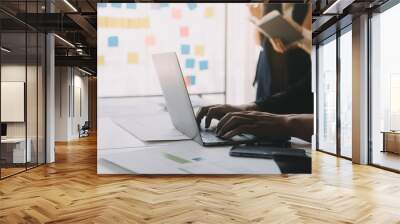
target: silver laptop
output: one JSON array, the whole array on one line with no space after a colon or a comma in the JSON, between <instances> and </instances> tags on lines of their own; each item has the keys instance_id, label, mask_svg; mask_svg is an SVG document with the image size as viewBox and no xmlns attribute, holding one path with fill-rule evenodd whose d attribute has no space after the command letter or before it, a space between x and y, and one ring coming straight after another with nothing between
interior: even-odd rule
<instances>
[{"instance_id":1,"label":"silver laptop","mask_svg":"<svg viewBox=\"0 0 400 224\"><path fill-rule=\"evenodd\" d=\"M178 130L201 145L208 146L233 145L254 142L256 141L253 135L239 135L235 136L231 139L224 139L217 137L215 132L210 130L206 130L198 126L188 92L185 85L179 62L175 52L168 52L170 53L152 54L156 72L158 75L162 90L163 91L168 111L174 126Z\"/></svg>"}]
</instances>

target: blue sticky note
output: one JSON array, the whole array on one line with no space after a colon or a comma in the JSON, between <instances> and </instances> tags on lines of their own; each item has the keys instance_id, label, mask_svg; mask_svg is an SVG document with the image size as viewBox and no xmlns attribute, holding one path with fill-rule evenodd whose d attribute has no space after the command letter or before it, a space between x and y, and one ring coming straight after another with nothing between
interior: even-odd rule
<instances>
[{"instance_id":1,"label":"blue sticky note","mask_svg":"<svg viewBox=\"0 0 400 224\"><path fill-rule=\"evenodd\" d=\"M184 44L182 44L181 47L181 54L185 55L190 54L190 45Z\"/></svg>"},{"instance_id":2,"label":"blue sticky note","mask_svg":"<svg viewBox=\"0 0 400 224\"><path fill-rule=\"evenodd\" d=\"M208 61L207 60L203 60L199 62L200 71L201 70L207 70L208 68Z\"/></svg>"},{"instance_id":3,"label":"blue sticky note","mask_svg":"<svg viewBox=\"0 0 400 224\"><path fill-rule=\"evenodd\" d=\"M97 7L100 8L106 8L107 7L107 3L97 3Z\"/></svg>"},{"instance_id":4,"label":"blue sticky note","mask_svg":"<svg viewBox=\"0 0 400 224\"><path fill-rule=\"evenodd\" d=\"M136 3L126 3L126 7L129 9L136 9L137 8Z\"/></svg>"},{"instance_id":5,"label":"blue sticky note","mask_svg":"<svg viewBox=\"0 0 400 224\"><path fill-rule=\"evenodd\" d=\"M187 3L189 9L192 10L193 10L197 7L197 3Z\"/></svg>"},{"instance_id":6,"label":"blue sticky note","mask_svg":"<svg viewBox=\"0 0 400 224\"><path fill-rule=\"evenodd\" d=\"M169 7L169 3L160 3L160 8L165 8Z\"/></svg>"},{"instance_id":7,"label":"blue sticky note","mask_svg":"<svg viewBox=\"0 0 400 224\"><path fill-rule=\"evenodd\" d=\"M195 60L193 59L186 59L185 67L188 68L194 68L195 64Z\"/></svg>"},{"instance_id":8,"label":"blue sticky note","mask_svg":"<svg viewBox=\"0 0 400 224\"><path fill-rule=\"evenodd\" d=\"M190 75L192 76L188 76L189 80L190 80L190 84L193 85L197 84L196 83L196 76L194 75Z\"/></svg>"},{"instance_id":9,"label":"blue sticky note","mask_svg":"<svg viewBox=\"0 0 400 224\"><path fill-rule=\"evenodd\" d=\"M119 41L118 36L110 36L108 39L108 46L111 47L117 47L119 43Z\"/></svg>"},{"instance_id":10,"label":"blue sticky note","mask_svg":"<svg viewBox=\"0 0 400 224\"><path fill-rule=\"evenodd\" d=\"M111 7L116 8L121 8L122 7L122 3L111 3Z\"/></svg>"}]
</instances>

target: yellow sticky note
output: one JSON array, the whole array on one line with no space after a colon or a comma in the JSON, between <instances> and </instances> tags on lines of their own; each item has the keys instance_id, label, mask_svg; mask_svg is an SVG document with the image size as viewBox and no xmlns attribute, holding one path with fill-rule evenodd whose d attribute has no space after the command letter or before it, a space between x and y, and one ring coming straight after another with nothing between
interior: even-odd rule
<instances>
[{"instance_id":1,"label":"yellow sticky note","mask_svg":"<svg viewBox=\"0 0 400 224\"><path fill-rule=\"evenodd\" d=\"M140 19L139 20L139 28L149 28L150 24L150 22L149 17L145 17Z\"/></svg>"},{"instance_id":2,"label":"yellow sticky note","mask_svg":"<svg viewBox=\"0 0 400 224\"><path fill-rule=\"evenodd\" d=\"M148 16L144 16L146 17L138 18L127 18L107 17L97 17L98 27L111 28L121 28L142 29L146 29L150 27L150 20Z\"/></svg>"},{"instance_id":3,"label":"yellow sticky note","mask_svg":"<svg viewBox=\"0 0 400 224\"><path fill-rule=\"evenodd\" d=\"M196 56L202 56L200 57L204 56L204 46L202 45L196 45L195 47L195 51L194 51Z\"/></svg>"},{"instance_id":4,"label":"yellow sticky note","mask_svg":"<svg viewBox=\"0 0 400 224\"><path fill-rule=\"evenodd\" d=\"M123 25L123 19L115 18L109 18L108 22L107 23L109 28L116 28L121 26L122 23Z\"/></svg>"},{"instance_id":5,"label":"yellow sticky note","mask_svg":"<svg viewBox=\"0 0 400 224\"><path fill-rule=\"evenodd\" d=\"M129 27L128 26L128 19L124 18L119 19L117 21L116 28L120 27L123 28Z\"/></svg>"},{"instance_id":6,"label":"yellow sticky note","mask_svg":"<svg viewBox=\"0 0 400 224\"><path fill-rule=\"evenodd\" d=\"M139 57L137 53L128 53L128 64L138 64L139 62Z\"/></svg>"},{"instance_id":7,"label":"yellow sticky note","mask_svg":"<svg viewBox=\"0 0 400 224\"><path fill-rule=\"evenodd\" d=\"M128 21L126 23L127 28L131 28L135 29L142 28L149 28L150 24L150 21L148 17L146 17L142 18L128 19Z\"/></svg>"},{"instance_id":8,"label":"yellow sticky note","mask_svg":"<svg viewBox=\"0 0 400 224\"><path fill-rule=\"evenodd\" d=\"M107 19L103 17L98 16L97 19L97 23L98 27L106 27L107 21Z\"/></svg>"},{"instance_id":9,"label":"yellow sticky note","mask_svg":"<svg viewBox=\"0 0 400 224\"><path fill-rule=\"evenodd\" d=\"M100 65L104 65L105 63L105 61L104 56L98 56L97 59L97 64Z\"/></svg>"},{"instance_id":10,"label":"yellow sticky note","mask_svg":"<svg viewBox=\"0 0 400 224\"><path fill-rule=\"evenodd\" d=\"M214 13L214 11L212 7L206 7L204 12L204 16L208 18L213 17Z\"/></svg>"}]
</instances>

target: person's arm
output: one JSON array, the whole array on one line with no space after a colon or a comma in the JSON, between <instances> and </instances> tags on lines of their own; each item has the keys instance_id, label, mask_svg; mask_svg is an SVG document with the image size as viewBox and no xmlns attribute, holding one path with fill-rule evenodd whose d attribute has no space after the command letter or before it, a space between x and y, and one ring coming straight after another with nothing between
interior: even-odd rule
<instances>
[{"instance_id":1,"label":"person's arm","mask_svg":"<svg viewBox=\"0 0 400 224\"><path fill-rule=\"evenodd\" d=\"M313 113L313 96L311 90L311 81L310 77L307 77L293 85L288 87L286 91L275 94L269 97L263 98L255 102L259 111L280 114L299 113Z\"/></svg>"},{"instance_id":2,"label":"person's arm","mask_svg":"<svg viewBox=\"0 0 400 224\"><path fill-rule=\"evenodd\" d=\"M299 138L308 142L311 142L311 140L313 133L313 121L314 117L313 114L297 114L288 117L288 127L290 131L290 136Z\"/></svg>"},{"instance_id":3,"label":"person's arm","mask_svg":"<svg viewBox=\"0 0 400 224\"><path fill-rule=\"evenodd\" d=\"M310 142L313 131L313 114L291 114L281 115L262 112L236 112L232 113L229 113L222 118L219 123L216 131L218 136L228 139L240 134L252 134L262 139L273 140L284 140L293 137L299 138Z\"/></svg>"},{"instance_id":4,"label":"person's arm","mask_svg":"<svg viewBox=\"0 0 400 224\"><path fill-rule=\"evenodd\" d=\"M311 78L305 78L294 85L290 86L287 91L259 100L254 103L245 104L236 106L227 104L217 105L213 105L200 108L197 114L196 119L199 125L204 117L206 118L205 127L208 128L210 124L212 119L217 119L219 120L223 117L228 113L236 112L255 111L259 111L272 113L277 114L287 114L296 113L300 114L307 113L313 113L313 96L311 90Z\"/></svg>"},{"instance_id":5,"label":"person's arm","mask_svg":"<svg viewBox=\"0 0 400 224\"><path fill-rule=\"evenodd\" d=\"M303 30L302 32L304 37L300 42L299 40L298 46L305 50L307 53L311 54L312 48L312 35L310 30L303 28Z\"/></svg>"}]
</instances>

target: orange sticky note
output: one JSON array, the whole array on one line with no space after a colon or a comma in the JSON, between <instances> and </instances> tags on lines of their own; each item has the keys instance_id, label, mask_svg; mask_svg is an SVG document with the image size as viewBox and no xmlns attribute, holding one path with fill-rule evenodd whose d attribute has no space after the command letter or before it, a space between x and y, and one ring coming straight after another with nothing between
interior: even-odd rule
<instances>
[{"instance_id":1,"label":"orange sticky note","mask_svg":"<svg viewBox=\"0 0 400 224\"><path fill-rule=\"evenodd\" d=\"M145 41L146 45L151 46L155 45L155 39L154 35L149 35L145 37Z\"/></svg>"},{"instance_id":2,"label":"orange sticky note","mask_svg":"<svg viewBox=\"0 0 400 224\"><path fill-rule=\"evenodd\" d=\"M214 13L214 11L212 7L206 7L204 12L204 16L208 18L213 17Z\"/></svg>"},{"instance_id":3,"label":"orange sticky note","mask_svg":"<svg viewBox=\"0 0 400 224\"><path fill-rule=\"evenodd\" d=\"M202 45L196 45L194 51L194 52L196 56L200 56L200 57L204 56L204 46Z\"/></svg>"},{"instance_id":4,"label":"orange sticky note","mask_svg":"<svg viewBox=\"0 0 400 224\"><path fill-rule=\"evenodd\" d=\"M173 8L171 12L172 16L172 18L177 19L177 20L181 19L182 13L181 15L181 10L177 8Z\"/></svg>"},{"instance_id":5,"label":"orange sticky note","mask_svg":"<svg viewBox=\"0 0 400 224\"><path fill-rule=\"evenodd\" d=\"M139 62L139 57L137 53L131 52L133 53L128 53L128 64L138 64Z\"/></svg>"},{"instance_id":6,"label":"orange sticky note","mask_svg":"<svg viewBox=\"0 0 400 224\"><path fill-rule=\"evenodd\" d=\"M104 65L105 63L105 61L104 56L98 56L97 59L97 64L100 65Z\"/></svg>"},{"instance_id":7,"label":"orange sticky note","mask_svg":"<svg viewBox=\"0 0 400 224\"><path fill-rule=\"evenodd\" d=\"M187 37L189 34L189 28L186 26L184 26L180 28L180 33L181 37Z\"/></svg>"}]
</instances>

